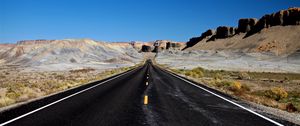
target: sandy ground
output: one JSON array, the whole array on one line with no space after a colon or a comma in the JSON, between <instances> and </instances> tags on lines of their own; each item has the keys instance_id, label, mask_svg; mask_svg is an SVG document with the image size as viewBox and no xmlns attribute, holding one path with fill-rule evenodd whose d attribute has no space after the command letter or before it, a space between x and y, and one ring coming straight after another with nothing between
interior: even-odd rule
<instances>
[{"instance_id":1,"label":"sandy ground","mask_svg":"<svg viewBox=\"0 0 300 126\"><path fill-rule=\"evenodd\" d=\"M173 68L184 69L191 69L197 67L202 67L206 69L217 70L243 71L270 72L281 72L296 73L300 73L300 52L298 52L288 56L280 56L280 57L270 53L246 53L242 52L220 51L207 51L202 50L198 51L164 51L158 54L156 61L160 64L166 64Z\"/></svg>"}]
</instances>

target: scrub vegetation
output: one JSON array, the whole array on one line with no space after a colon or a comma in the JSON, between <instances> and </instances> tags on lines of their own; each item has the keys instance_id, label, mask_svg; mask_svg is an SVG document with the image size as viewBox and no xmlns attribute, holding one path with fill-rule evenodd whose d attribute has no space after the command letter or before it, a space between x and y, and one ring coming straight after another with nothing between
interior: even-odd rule
<instances>
[{"instance_id":1,"label":"scrub vegetation","mask_svg":"<svg viewBox=\"0 0 300 126\"><path fill-rule=\"evenodd\" d=\"M212 88L213 88L237 98L244 100L253 102L267 106L277 108L291 112L300 112L300 74L288 73L280 73L248 72L238 72L234 71L214 70L207 70L199 67L192 69L188 70L180 69L172 69L168 68L170 70L173 72L181 75ZM167 66L165 65L161 65L159 66L167 68Z\"/></svg>"},{"instance_id":2,"label":"scrub vegetation","mask_svg":"<svg viewBox=\"0 0 300 126\"><path fill-rule=\"evenodd\" d=\"M0 73L0 107L8 106L12 104L27 101L36 98L48 95L78 86L94 81L103 79L111 76L134 68L139 65L131 67L125 67L116 69L104 70L101 71L90 68L78 69L66 71L32 72L21 72L16 69L12 70L8 69L2 69Z\"/></svg>"}]
</instances>

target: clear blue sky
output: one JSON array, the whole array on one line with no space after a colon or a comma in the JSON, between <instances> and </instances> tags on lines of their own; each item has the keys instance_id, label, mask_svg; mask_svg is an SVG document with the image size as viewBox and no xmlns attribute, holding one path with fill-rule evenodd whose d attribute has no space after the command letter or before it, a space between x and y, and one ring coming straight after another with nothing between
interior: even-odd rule
<instances>
[{"instance_id":1,"label":"clear blue sky","mask_svg":"<svg viewBox=\"0 0 300 126\"><path fill-rule=\"evenodd\" d=\"M237 26L237 22L239 18L255 17L259 18L265 14L270 13L293 6L300 6L300 0L205 0L207 1L199 0L0 0L0 42L15 42L20 40L33 39L54 39L77 38L90 38L95 40L112 41L129 41L133 40L148 41L160 39L165 39L179 41L185 41L194 36L198 36L204 31L210 28L215 28L220 25Z\"/></svg>"}]
</instances>

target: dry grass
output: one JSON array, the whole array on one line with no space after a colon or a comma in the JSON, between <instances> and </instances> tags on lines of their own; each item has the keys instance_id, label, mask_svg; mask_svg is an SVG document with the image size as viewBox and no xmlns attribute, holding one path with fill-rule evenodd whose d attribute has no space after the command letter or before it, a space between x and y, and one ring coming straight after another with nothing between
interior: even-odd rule
<instances>
[{"instance_id":1,"label":"dry grass","mask_svg":"<svg viewBox=\"0 0 300 126\"><path fill-rule=\"evenodd\" d=\"M278 101L280 100L288 97L288 94L284 88L280 87L273 87L270 89L265 91L265 95L264 93L265 96L275 100Z\"/></svg>"},{"instance_id":2,"label":"dry grass","mask_svg":"<svg viewBox=\"0 0 300 126\"><path fill-rule=\"evenodd\" d=\"M270 73L248 72L241 72L218 70L206 70L200 67L191 70L175 69L169 69L176 73L180 74L200 83L205 84L210 87L238 98L249 101L272 107L277 108L291 112L300 111L300 74L282 73Z\"/></svg>"},{"instance_id":3,"label":"dry grass","mask_svg":"<svg viewBox=\"0 0 300 126\"><path fill-rule=\"evenodd\" d=\"M73 70L68 71L46 72L21 72L17 69L0 69L0 107L8 106L9 105L20 102L27 101L31 99L36 98L47 95L81 85L86 84L91 81L100 80L119 73L135 68L133 67L124 67L121 68L103 71L99 71L90 68Z\"/></svg>"}]
</instances>

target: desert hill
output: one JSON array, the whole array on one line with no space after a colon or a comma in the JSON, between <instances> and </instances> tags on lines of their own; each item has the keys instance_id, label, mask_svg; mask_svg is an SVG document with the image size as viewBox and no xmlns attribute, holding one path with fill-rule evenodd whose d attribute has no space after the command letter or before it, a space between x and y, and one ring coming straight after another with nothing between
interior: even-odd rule
<instances>
[{"instance_id":1,"label":"desert hill","mask_svg":"<svg viewBox=\"0 0 300 126\"><path fill-rule=\"evenodd\" d=\"M129 43L112 43L98 42L88 39L68 39L64 40L32 40L20 41L16 44L12 45L1 45L0 59L2 64L13 64L27 66L34 66L52 64L63 64L67 63L80 64L107 64L111 63L132 64L136 63L142 59L142 55L137 52Z\"/></svg>"},{"instance_id":2,"label":"desert hill","mask_svg":"<svg viewBox=\"0 0 300 126\"><path fill-rule=\"evenodd\" d=\"M136 42L133 44L135 48L143 52L154 52L158 51L159 52L165 50L180 50L184 48L185 47L185 43L183 42L177 42L169 40L155 40L157 41L143 42ZM158 48L156 48L155 49L154 44L157 43L159 44Z\"/></svg>"},{"instance_id":3,"label":"desert hill","mask_svg":"<svg viewBox=\"0 0 300 126\"><path fill-rule=\"evenodd\" d=\"M290 8L286 10L281 10L275 13L263 15L260 19L250 18L246 18L238 20L238 27L221 26L214 30L210 29L204 32L201 36L192 38L190 40L185 48L187 50L228 50L246 52L270 52L277 55L282 55L291 54L297 52L300 48L300 42L299 44L300 36L300 8Z\"/></svg>"},{"instance_id":4,"label":"desert hill","mask_svg":"<svg viewBox=\"0 0 300 126\"><path fill-rule=\"evenodd\" d=\"M242 33L229 38L223 39L217 39L214 41L207 42L210 38L206 38L200 41L195 45L192 47L186 49L187 51L194 50L229 50L233 51L250 52L269 52L280 55L290 54L300 49L300 42L299 44L300 36L300 26L276 26L265 29L264 29L260 32L246 38L242 38L245 36L245 33Z\"/></svg>"}]
</instances>

